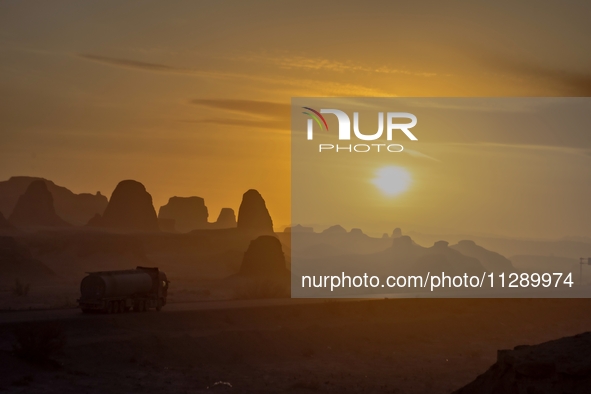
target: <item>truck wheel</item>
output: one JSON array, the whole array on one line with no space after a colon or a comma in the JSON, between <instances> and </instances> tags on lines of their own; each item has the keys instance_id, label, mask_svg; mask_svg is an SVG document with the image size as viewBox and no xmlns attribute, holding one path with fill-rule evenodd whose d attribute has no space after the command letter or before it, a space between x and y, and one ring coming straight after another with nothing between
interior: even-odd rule
<instances>
[{"instance_id":1,"label":"truck wheel","mask_svg":"<svg viewBox=\"0 0 591 394\"><path fill-rule=\"evenodd\" d=\"M156 309L156 311L161 311L163 302L162 303L162 299L158 299Z\"/></svg>"}]
</instances>

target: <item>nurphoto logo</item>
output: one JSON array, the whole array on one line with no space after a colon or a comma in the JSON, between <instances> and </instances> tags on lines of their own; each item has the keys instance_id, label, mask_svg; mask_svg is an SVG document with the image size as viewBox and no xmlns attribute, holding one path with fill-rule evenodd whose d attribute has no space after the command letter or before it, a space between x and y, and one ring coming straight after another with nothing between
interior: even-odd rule
<instances>
[{"instance_id":1,"label":"nurphoto logo","mask_svg":"<svg viewBox=\"0 0 591 394\"><path fill-rule=\"evenodd\" d=\"M318 111L309 107L301 107L307 111L302 112L310 118L307 121L307 140L314 140L314 123L317 124L321 131L329 131L329 127L325 117L321 114L331 114L336 116L338 123L338 139L344 141L351 140L351 121L349 116L343 111L336 109L321 109ZM418 141L417 137L409 130L417 125L417 117L411 113L401 112L386 112L386 141L392 141L393 132L396 130L401 131L410 141ZM376 144L369 144L343 145L335 144L319 144L319 152L327 151L340 152L342 151L363 153L374 150L394 153L403 151L403 146L399 144ZM359 112L353 112L353 133L356 138L363 141L374 141L380 139L384 132L384 112L378 112L378 130L372 134L365 134L360 131L359 122ZM399 123L402 118L411 121L404 123Z\"/></svg>"}]
</instances>

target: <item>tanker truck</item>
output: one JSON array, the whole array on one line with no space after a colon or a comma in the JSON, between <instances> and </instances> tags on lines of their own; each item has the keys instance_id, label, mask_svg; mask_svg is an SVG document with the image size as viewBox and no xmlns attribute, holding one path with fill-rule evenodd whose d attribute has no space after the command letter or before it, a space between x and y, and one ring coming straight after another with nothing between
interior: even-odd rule
<instances>
[{"instance_id":1,"label":"tanker truck","mask_svg":"<svg viewBox=\"0 0 591 394\"><path fill-rule=\"evenodd\" d=\"M169 282L165 274L157 268L139 267L135 269L111 271L90 272L81 282L80 288L81 296L78 300L79 306L84 313L94 312L113 313L129 312L131 309L135 312L143 312L153 308L159 311L166 303Z\"/></svg>"}]
</instances>

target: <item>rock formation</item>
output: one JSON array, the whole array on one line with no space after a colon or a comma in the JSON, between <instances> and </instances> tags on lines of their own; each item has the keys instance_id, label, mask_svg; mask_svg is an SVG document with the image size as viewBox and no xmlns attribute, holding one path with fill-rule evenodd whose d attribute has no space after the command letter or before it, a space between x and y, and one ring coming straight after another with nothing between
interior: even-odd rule
<instances>
[{"instance_id":1,"label":"rock formation","mask_svg":"<svg viewBox=\"0 0 591 394\"><path fill-rule=\"evenodd\" d=\"M90 226L120 231L131 232L159 232L158 220L152 202L152 197L146 190L143 184L133 180L124 180L117 185L102 216L98 215L91 219L88 224Z\"/></svg>"},{"instance_id":2,"label":"rock formation","mask_svg":"<svg viewBox=\"0 0 591 394\"><path fill-rule=\"evenodd\" d=\"M431 248L427 248L424 255L416 262L414 268L421 272L439 273L444 272L449 275L461 275L465 274L472 275L478 275L484 272L484 268L478 259L464 255L460 252L449 247L448 241L437 241Z\"/></svg>"},{"instance_id":3,"label":"rock formation","mask_svg":"<svg viewBox=\"0 0 591 394\"><path fill-rule=\"evenodd\" d=\"M456 245L451 246L451 248L460 252L466 256L477 258L488 272L514 272L515 270L510 260L499 254L477 245L474 241L468 240L462 240Z\"/></svg>"},{"instance_id":4,"label":"rock formation","mask_svg":"<svg viewBox=\"0 0 591 394\"><path fill-rule=\"evenodd\" d=\"M12 237L4 236L0 238L0 272L3 272L0 276L0 283L13 285L16 279L26 281L40 279L53 275L53 271L39 261L33 259L29 250L26 246L18 242Z\"/></svg>"},{"instance_id":5,"label":"rock formation","mask_svg":"<svg viewBox=\"0 0 591 394\"><path fill-rule=\"evenodd\" d=\"M237 224L238 229L240 230L258 234L273 234L273 223L270 215L268 211L264 200L259 192L253 189L252 189L245 192L239 209Z\"/></svg>"},{"instance_id":6,"label":"rock formation","mask_svg":"<svg viewBox=\"0 0 591 394\"><path fill-rule=\"evenodd\" d=\"M40 180L46 184L47 188L53 197L54 207L58 216L67 222L76 225L83 225L97 213L102 214L108 203L107 198L98 192L95 194L86 193L76 194L64 187L56 185L53 181L35 177L17 176L19 177L12 177L6 181L0 182L0 210L6 218L12 213L19 197L23 194L31 183L35 181Z\"/></svg>"},{"instance_id":7,"label":"rock formation","mask_svg":"<svg viewBox=\"0 0 591 394\"><path fill-rule=\"evenodd\" d=\"M498 350L497 355L497 362L484 373L476 378L473 382L454 392L454 394L512 394L529 393L544 394L567 393L578 394L589 393L591 389L591 331L571 337L567 337L532 346L518 346L511 350Z\"/></svg>"},{"instance_id":8,"label":"rock formation","mask_svg":"<svg viewBox=\"0 0 591 394\"><path fill-rule=\"evenodd\" d=\"M210 228L222 229L229 228L235 228L237 225L235 213L232 208L222 208L216 222L210 224Z\"/></svg>"},{"instance_id":9,"label":"rock formation","mask_svg":"<svg viewBox=\"0 0 591 394\"><path fill-rule=\"evenodd\" d=\"M183 232L189 232L196 229L202 229L208 227L208 211L203 198L194 196L190 197L178 197L171 197L166 205L159 208L158 219L175 219L174 227L176 231Z\"/></svg>"},{"instance_id":10,"label":"rock formation","mask_svg":"<svg viewBox=\"0 0 591 394\"><path fill-rule=\"evenodd\" d=\"M348 232L342 226L338 225L334 225L322 231L322 234L341 235L345 234Z\"/></svg>"},{"instance_id":11,"label":"rock formation","mask_svg":"<svg viewBox=\"0 0 591 394\"><path fill-rule=\"evenodd\" d=\"M393 238L397 238L402 236L402 232L400 228L396 228L393 230L392 237Z\"/></svg>"},{"instance_id":12,"label":"rock formation","mask_svg":"<svg viewBox=\"0 0 591 394\"><path fill-rule=\"evenodd\" d=\"M283 232L290 233L314 233L314 231L313 227L308 227L298 224L292 227L286 227Z\"/></svg>"},{"instance_id":13,"label":"rock formation","mask_svg":"<svg viewBox=\"0 0 591 394\"><path fill-rule=\"evenodd\" d=\"M40 180L36 180L29 184L24 194L20 196L14 209L8 220L14 225L18 227L42 226L55 227L60 227L69 226L69 224L59 217L56 213L53 202L53 196L49 191L44 181Z\"/></svg>"},{"instance_id":14,"label":"rock formation","mask_svg":"<svg viewBox=\"0 0 591 394\"><path fill-rule=\"evenodd\" d=\"M363 231L359 228L352 228L349 233L351 236L358 237L367 237L367 235L363 233Z\"/></svg>"},{"instance_id":15,"label":"rock formation","mask_svg":"<svg viewBox=\"0 0 591 394\"><path fill-rule=\"evenodd\" d=\"M285 256L283 252L281 243L275 236L263 235L251 241L247 250L244 255L239 274L242 276L284 276L289 274L286 265Z\"/></svg>"}]
</instances>

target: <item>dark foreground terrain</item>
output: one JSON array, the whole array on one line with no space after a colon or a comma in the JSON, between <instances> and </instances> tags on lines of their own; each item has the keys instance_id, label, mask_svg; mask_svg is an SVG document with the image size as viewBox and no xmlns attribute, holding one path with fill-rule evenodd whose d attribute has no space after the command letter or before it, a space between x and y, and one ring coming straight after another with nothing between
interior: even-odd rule
<instances>
[{"instance_id":1,"label":"dark foreground terrain","mask_svg":"<svg viewBox=\"0 0 591 394\"><path fill-rule=\"evenodd\" d=\"M449 393L469 383L495 363L498 349L508 349L518 345L538 343L591 330L591 300L442 300L407 299L397 300L330 302L217 310L170 311L115 315L85 315L56 321L67 341L63 351L54 357L54 361L34 365L15 357L11 352L15 332L33 328L43 330L44 322L0 324L0 392L23 393L163 393L247 392L266 393L290 392L379 393Z\"/></svg>"}]
</instances>

